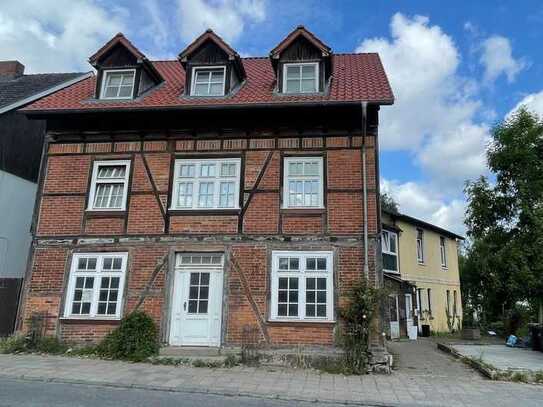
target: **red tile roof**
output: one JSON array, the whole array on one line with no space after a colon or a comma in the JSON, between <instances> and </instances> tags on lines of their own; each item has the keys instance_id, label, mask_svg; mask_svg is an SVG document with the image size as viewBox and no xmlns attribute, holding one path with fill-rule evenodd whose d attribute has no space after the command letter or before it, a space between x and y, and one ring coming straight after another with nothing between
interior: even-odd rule
<instances>
[{"instance_id":1,"label":"red tile roof","mask_svg":"<svg viewBox=\"0 0 543 407\"><path fill-rule=\"evenodd\" d=\"M276 81L270 60L266 58L246 58L242 60L248 78L238 90L223 98L200 98L184 96L185 73L179 61L156 61L152 62L165 81L134 100L115 101L95 100L94 95L96 77L89 78L44 98L26 107L24 111L30 112L43 111L94 111L136 109L141 110L165 108L181 108L260 105L279 104L327 104L364 101L379 104L393 104L394 97L378 54L368 53L364 54L333 54L332 59L333 72L329 90L323 94L301 95L279 95L274 92Z\"/></svg>"}]
</instances>

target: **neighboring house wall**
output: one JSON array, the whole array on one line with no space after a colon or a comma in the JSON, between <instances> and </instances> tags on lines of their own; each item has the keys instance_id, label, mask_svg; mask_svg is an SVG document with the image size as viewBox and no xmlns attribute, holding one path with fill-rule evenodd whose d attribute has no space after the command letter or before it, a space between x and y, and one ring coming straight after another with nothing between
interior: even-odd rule
<instances>
[{"instance_id":1,"label":"neighboring house wall","mask_svg":"<svg viewBox=\"0 0 543 407\"><path fill-rule=\"evenodd\" d=\"M73 253L118 252L127 253L126 282L119 305L124 316L131 311L147 292L141 309L149 313L160 326L162 340L168 343L171 326L175 252L220 252L225 257L221 344L241 344L247 327L259 328L258 317L262 319L272 345L310 344L328 345L333 343L338 307L344 304L346 291L363 275L363 207L361 149L366 147L367 155L369 257L370 280L376 282L375 255L377 250L378 222L376 199L377 177L375 120L363 147L360 133L336 132L334 137L266 137L266 131L256 129L253 137L210 139L193 137L168 141L154 133L155 141L51 143L49 147L36 232L36 241L30 278L25 287L24 324L35 313L48 313L48 334L58 334L62 339L72 341L97 341L118 324L118 318L63 318ZM329 295L333 295L331 318L326 321L272 321L272 251L332 251L331 284ZM174 160L197 157L239 157L241 161L241 206L247 210L179 211L168 210L172 197ZM320 209L282 209L284 162L286 156L321 157L323 161L324 208ZM87 211L89 188L94 160L130 160L127 210L115 213ZM166 258L168 264L153 278L154 267ZM239 270L230 265L231 258L239 265ZM161 213L159 199L165 212Z\"/></svg>"},{"instance_id":2,"label":"neighboring house wall","mask_svg":"<svg viewBox=\"0 0 543 407\"><path fill-rule=\"evenodd\" d=\"M37 186L36 184L11 174L4 171L0 171L0 212L2 219L0 223L0 279L5 278L23 278L26 267L31 239L30 228L31 224Z\"/></svg>"},{"instance_id":3,"label":"neighboring house wall","mask_svg":"<svg viewBox=\"0 0 543 407\"><path fill-rule=\"evenodd\" d=\"M454 296L456 291L456 310L455 329L458 329L462 315L461 292L458 262L458 245L455 239L419 225L414 225L398 218L394 224L400 229L399 236L399 258L401 279L415 284L420 293L421 316L419 324L431 325L432 331L445 332L449 330L447 314L447 291L449 291L449 308L451 318L454 313ZM417 229L423 229L423 264L417 260ZM441 263L440 242L441 236L445 241L447 266L443 268ZM392 223L389 214L383 217L385 223ZM428 304L428 289L430 289L430 307ZM429 308L431 308L431 317L428 313Z\"/></svg>"}]
</instances>

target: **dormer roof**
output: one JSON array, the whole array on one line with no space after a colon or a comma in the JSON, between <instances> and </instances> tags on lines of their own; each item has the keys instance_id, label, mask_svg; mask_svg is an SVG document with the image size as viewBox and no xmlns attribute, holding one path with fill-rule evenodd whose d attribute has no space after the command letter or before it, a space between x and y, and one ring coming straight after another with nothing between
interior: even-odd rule
<instances>
[{"instance_id":1,"label":"dormer roof","mask_svg":"<svg viewBox=\"0 0 543 407\"><path fill-rule=\"evenodd\" d=\"M123 34L124 33L119 32L98 50L96 53L89 57L89 63L95 67L100 60L106 53L114 48L117 44L121 44L123 46L135 57L138 62L142 62L147 59L144 54L127 39Z\"/></svg>"},{"instance_id":2,"label":"dormer roof","mask_svg":"<svg viewBox=\"0 0 543 407\"><path fill-rule=\"evenodd\" d=\"M234 63L242 79L246 77L246 73L240 56L235 50L218 35L213 30L208 28L208 29L191 43L178 55L178 59L183 67L185 68L192 55L202 47L206 42L210 41L220 48L227 56L228 60Z\"/></svg>"},{"instance_id":3,"label":"dormer roof","mask_svg":"<svg viewBox=\"0 0 543 407\"><path fill-rule=\"evenodd\" d=\"M294 41L300 37L304 38L316 48L321 52L323 57L327 57L331 55L332 49L324 43L311 32L304 27L303 25L299 25L278 44L270 53L270 58L274 59L278 59L283 51L289 47Z\"/></svg>"},{"instance_id":4,"label":"dormer roof","mask_svg":"<svg viewBox=\"0 0 543 407\"><path fill-rule=\"evenodd\" d=\"M163 81L163 78L156 68L139 49L126 38L123 33L119 32L95 53L89 57L89 63L94 67L98 69L101 67L101 62L119 45L123 47L130 54L134 57L137 65L141 65L153 76L157 83Z\"/></svg>"}]
</instances>

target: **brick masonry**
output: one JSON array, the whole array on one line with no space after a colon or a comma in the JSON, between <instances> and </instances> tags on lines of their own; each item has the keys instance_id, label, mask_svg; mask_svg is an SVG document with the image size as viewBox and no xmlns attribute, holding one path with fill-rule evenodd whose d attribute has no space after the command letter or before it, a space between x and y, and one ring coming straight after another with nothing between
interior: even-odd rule
<instances>
[{"instance_id":1,"label":"brick masonry","mask_svg":"<svg viewBox=\"0 0 543 407\"><path fill-rule=\"evenodd\" d=\"M363 267L363 224L361 148L367 148L368 212L368 229L373 242L378 230L377 221L375 143L372 136L368 137L366 147L362 147L361 138L336 135L331 137L228 139L123 142L50 143L39 207L31 272L25 288L25 300L20 328L28 330L28 321L33 314L46 312L48 316L48 332L73 342L96 342L118 324L110 321L67 321L61 319L72 252L120 251L128 252L129 261L122 314L130 312L139 301L156 265L166 256L177 251L205 251L217 246L227 257L235 260L250 283L251 294L266 325L272 345L313 344L328 345L334 342L335 323L281 323L268 321L270 297L269 281L271 252L275 250L334 250L334 292L336 308L344 303L345 293L361 275ZM243 176L241 192L244 211L215 212L207 214L168 212L173 160L187 155L220 156L224 153L241 157ZM281 210L282 190L282 156L303 154L322 155L325 163L325 210ZM129 159L131 164L127 210L119 213L93 214L85 209L93 161L102 159ZM226 264L225 268L224 302L222 343L237 344L242 343L244 327L257 325L257 318L236 271ZM170 315L169 294L173 265L169 264L156 277L142 304L142 309L149 313L161 328L162 339L167 340ZM371 245L369 258L371 279L375 280L375 245Z\"/></svg>"}]
</instances>

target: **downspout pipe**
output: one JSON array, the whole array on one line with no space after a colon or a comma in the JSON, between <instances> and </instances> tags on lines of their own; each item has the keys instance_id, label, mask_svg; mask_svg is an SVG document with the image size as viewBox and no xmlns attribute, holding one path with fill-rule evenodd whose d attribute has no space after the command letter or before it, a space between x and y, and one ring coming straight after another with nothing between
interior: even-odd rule
<instances>
[{"instance_id":1,"label":"downspout pipe","mask_svg":"<svg viewBox=\"0 0 543 407\"><path fill-rule=\"evenodd\" d=\"M368 218L367 193L367 180L366 157L366 147L367 125L367 102L361 102L362 120L362 150L361 154L362 166L363 195L363 230L364 252L364 276L369 279L368 245L368 228L367 224Z\"/></svg>"}]
</instances>

